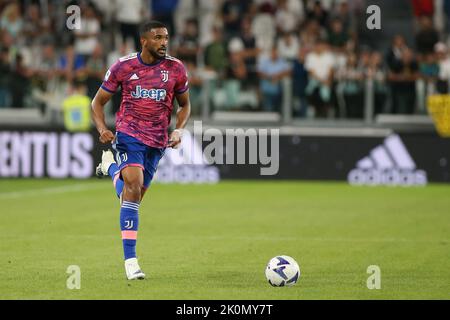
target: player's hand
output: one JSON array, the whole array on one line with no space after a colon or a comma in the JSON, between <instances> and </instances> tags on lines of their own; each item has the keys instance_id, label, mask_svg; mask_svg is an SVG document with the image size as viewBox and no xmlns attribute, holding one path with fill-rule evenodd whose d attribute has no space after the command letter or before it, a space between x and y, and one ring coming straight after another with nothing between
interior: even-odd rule
<instances>
[{"instance_id":1,"label":"player's hand","mask_svg":"<svg viewBox=\"0 0 450 320\"><path fill-rule=\"evenodd\" d=\"M180 129L176 129L171 133L167 147L170 147L176 149L180 146L181 140L182 132Z\"/></svg>"},{"instance_id":2,"label":"player's hand","mask_svg":"<svg viewBox=\"0 0 450 320\"><path fill-rule=\"evenodd\" d=\"M115 136L114 136L113 132L107 129L105 129L100 132L100 136L99 138L100 142L106 144L106 143L110 143L114 140Z\"/></svg>"}]
</instances>

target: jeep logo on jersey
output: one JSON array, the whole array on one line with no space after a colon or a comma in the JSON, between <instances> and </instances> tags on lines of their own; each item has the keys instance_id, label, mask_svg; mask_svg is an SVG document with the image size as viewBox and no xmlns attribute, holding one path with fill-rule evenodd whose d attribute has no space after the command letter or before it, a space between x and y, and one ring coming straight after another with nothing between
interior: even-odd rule
<instances>
[{"instance_id":1,"label":"jeep logo on jersey","mask_svg":"<svg viewBox=\"0 0 450 320\"><path fill-rule=\"evenodd\" d=\"M142 89L140 85L136 86L136 87L134 92L131 92L132 97L135 98L147 98L152 99L158 101L164 101L166 97L166 90L164 89L147 89L143 88Z\"/></svg>"}]
</instances>

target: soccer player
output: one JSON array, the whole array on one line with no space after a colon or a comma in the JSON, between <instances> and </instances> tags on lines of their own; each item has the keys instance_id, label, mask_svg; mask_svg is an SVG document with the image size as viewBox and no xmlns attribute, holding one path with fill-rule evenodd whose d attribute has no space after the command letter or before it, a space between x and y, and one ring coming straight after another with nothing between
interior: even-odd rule
<instances>
[{"instance_id":1,"label":"soccer player","mask_svg":"<svg viewBox=\"0 0 450 320\"><path fill-rule=\"evenodd\" d=\"M180 144L183 130L188 120L191 108L189 98L187 72L181 61L166 54L169 38L167 27L158 21L150 21L141 27L140 34L141 52L122 57L107 71L103 82L92 102L92 117L100 136L100 143L111 143L116 156L109 150L102 153L102 161L97 168L97 176L111 176L117 195L121 201L120 216L120 223L124 253L126 275L129 280L146 278L138 264L136 253L136 244L139 221L139 205L155 173L157 166L167 147L175 148ZM116 135L105 124L104 107L120 85L122 89L122 99L120 109L116 116ZM174 97L179 105L176 117L176 127L169 137L168 132Z\"/></svg>"}]
</instances>

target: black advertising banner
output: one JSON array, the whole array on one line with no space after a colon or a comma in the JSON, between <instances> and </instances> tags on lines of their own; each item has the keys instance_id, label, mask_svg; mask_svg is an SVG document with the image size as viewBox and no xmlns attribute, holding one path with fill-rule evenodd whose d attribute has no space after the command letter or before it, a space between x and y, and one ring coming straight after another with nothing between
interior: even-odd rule
<instances>
[{"instance_id":1,"label":"black advertising banner","mask_svg":"<svg viewBox=\"0 0 450 320\"><path fill-rule=\"evenodd\" d=\"M93 173L92 169L94 165L93 159L94 145L94 140L91 133L75 133L44 131L28 131L10 130L8 131L0 131L0 177L11 177L38 178L42 177L59 178L87 178L91 177Z\"/></svg>"},{"instance_id":2,"label":"black advertising banner","mask_svg":"<svg viewBox=\"0 0 450 320\"><path fill-rule=\"evenodd\" d=\"M155 180L164 183L215 183L223 179L278 179L301 180L330 180L345 181L357 185L424 185L430 182L450 182L450 139L442 138L435 134L391 134L385 137L353 137L282 135L275 139L257 134L253 136L245 136L239 141L237 136L218 135L213 139L201 135L196 137L187 131L183 137L183 148L175 150L168 148L159 166ZM98 133L69 133L62 131L8 129L0 132L0 177L9 178L30 177L71 178L88 178L94 176L96 166L100 160L102 150L108 147L98 143Z\"/></svg>"},{"instance_id":3,"label":"black advertising banner","mask_svg":"<svg viewBox=\"0 0 450 320\"><path fill-rule=\"evenodd\" d=\"M259 166L243 165L225 165L219 166L221 179L252 179L256 178L273 179L328 180L346 180L353 184L360 185L423 185L429 182L450 182L450 139L443 139L433 134L425 135L401 135L393 134L384 138L374 137L295 136L280 136L279 149L279 170L277 174L272 176L260 176Z\"/></svg>"}]
</instances>

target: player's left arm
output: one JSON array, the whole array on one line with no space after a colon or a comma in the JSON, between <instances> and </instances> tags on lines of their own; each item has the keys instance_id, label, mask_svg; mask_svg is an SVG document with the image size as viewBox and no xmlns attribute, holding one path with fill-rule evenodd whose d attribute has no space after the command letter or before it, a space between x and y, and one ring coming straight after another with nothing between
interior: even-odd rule
<instances>
[{"instance_id":1,"label":"player's left arm","mask_svg":"<svg viewBox=\"0 0 450 320\"><path fill-rule=\"evenodd\" d=\"M170 134L169 140L168 147L177 148L181 142L181 138L183 130L185 127L190 116L191 110L189 95L189 90L186 91L175 96L179 106L177 110L176 117L176 127L174 131Z\"/></svg>"}]
</instances>

